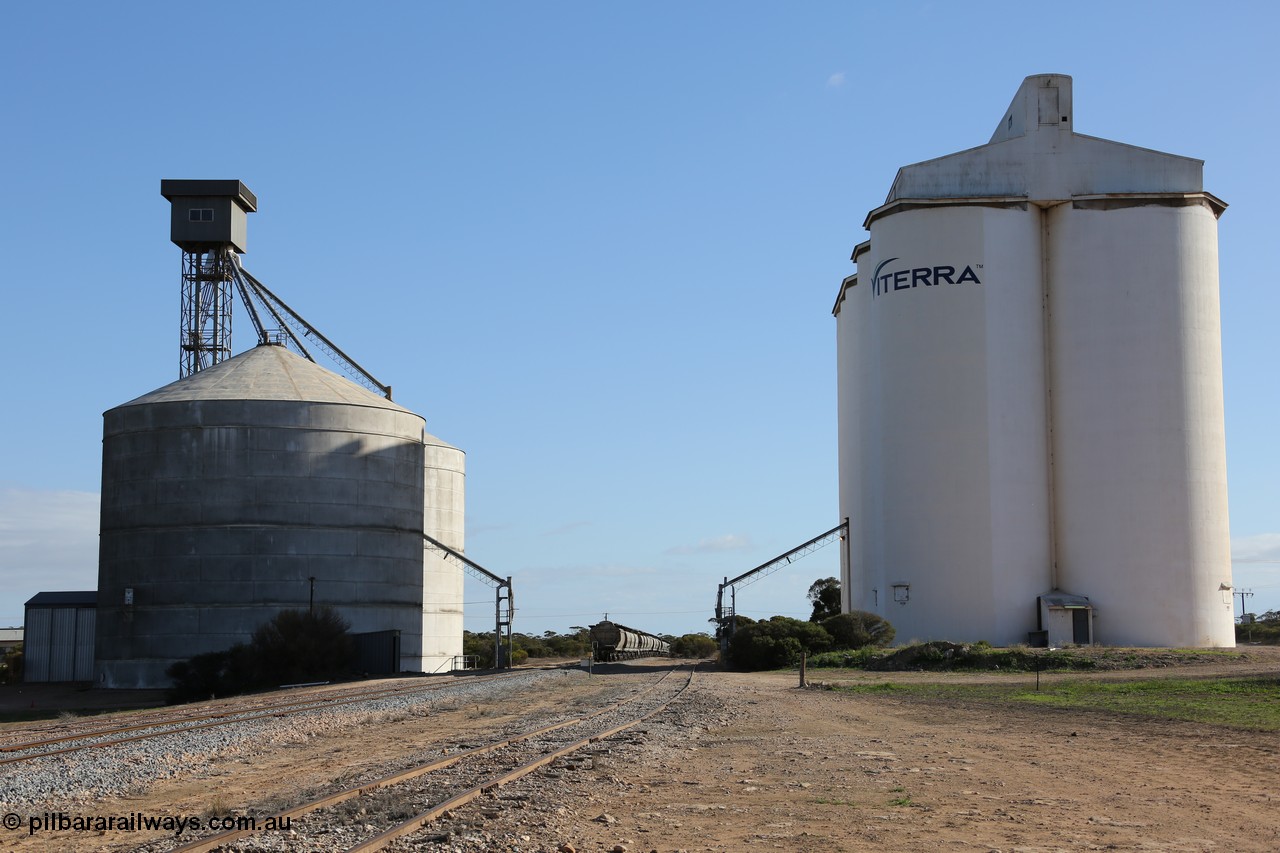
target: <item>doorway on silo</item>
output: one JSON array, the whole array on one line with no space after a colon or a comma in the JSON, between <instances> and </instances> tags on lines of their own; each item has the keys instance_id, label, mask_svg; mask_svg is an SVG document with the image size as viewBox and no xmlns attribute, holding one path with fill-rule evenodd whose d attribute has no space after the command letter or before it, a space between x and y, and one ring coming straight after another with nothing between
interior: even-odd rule
<instances>
[{"instance_id":1,"label":"doorway on silo","mask_svg":"<svg viewBox=\"0 0 1280 853\"><path fill-rule=\"evenodd\" d=\"M1038 597L1038 634L1044 637L1049 648L1060 648L1067 645L1093 645L1092 625L1093 617L1093 608L1087 597L1055 591Z\"/></svg>"}]
</instances>

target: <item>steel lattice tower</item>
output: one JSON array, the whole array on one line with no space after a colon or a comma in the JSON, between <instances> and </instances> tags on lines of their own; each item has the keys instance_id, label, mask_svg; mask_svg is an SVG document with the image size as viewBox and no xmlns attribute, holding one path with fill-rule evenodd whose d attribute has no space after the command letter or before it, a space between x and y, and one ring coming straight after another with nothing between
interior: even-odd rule
<instances>
[{"instance_id":1,"label":"steel lattice tower","mask_svg":"<svg viewBox=\"0 0 1280 853\"><path fill-rule=\"evenodd\" d=\"M182 258L182 283L180 337L180 378L186 377L230 357L232 322L232 285L236 260L230 249L205 253L184 251Z\"/></svg>"}]
</instances>

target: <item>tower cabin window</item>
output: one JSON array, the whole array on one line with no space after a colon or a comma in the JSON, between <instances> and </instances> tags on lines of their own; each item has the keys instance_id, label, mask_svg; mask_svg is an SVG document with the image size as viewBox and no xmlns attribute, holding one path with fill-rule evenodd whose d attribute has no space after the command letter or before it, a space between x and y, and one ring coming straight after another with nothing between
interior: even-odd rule
<instances>
[{"instance_id":1,"label":"tower cabin window","mask_svg":"<svg viewBox=\"0 0 1280 853\"><path fill-rule=\"evenodd\" d=\"M189 221L196 222L210 222L214 221L214 209L189 209Z\"/></svg>"}]
</instances>

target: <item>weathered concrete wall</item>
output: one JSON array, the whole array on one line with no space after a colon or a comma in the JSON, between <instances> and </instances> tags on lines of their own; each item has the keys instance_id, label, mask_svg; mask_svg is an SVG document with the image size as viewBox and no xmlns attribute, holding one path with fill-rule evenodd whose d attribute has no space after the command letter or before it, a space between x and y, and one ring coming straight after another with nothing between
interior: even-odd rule
<instances>
[{"instance_id":1,"label":"weathered concrete wall","mask_svg":"<svg viewBox=\"0 0 1280 853\"><path fill-rule=\"evenodd\" d=\"M419 660L422 652L423 419L278 347L260 347L105 413L96 669L100 684L115 687L155 687L168 683L164 671L172 662L248 640L254 629L285 608L308 608L314 580L314 604L335 606L357 632L399 629L405 659Z\"/></svg>"}]
</instances>

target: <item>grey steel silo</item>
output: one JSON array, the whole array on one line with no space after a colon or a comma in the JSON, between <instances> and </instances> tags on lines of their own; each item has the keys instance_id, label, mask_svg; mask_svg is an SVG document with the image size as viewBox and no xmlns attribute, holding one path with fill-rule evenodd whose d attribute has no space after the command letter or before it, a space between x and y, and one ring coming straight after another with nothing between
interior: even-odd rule
<instances>
[{"instance_id":1,"label":"grey steel silo","mask_svg":"<svg viewBox=\"0 0 1280 853\"><path fill-rule=\"evenodd\" d=\"M331 604L350 621L353 632L400 630L402 670L421 668L423 624L424 418L275 345L262 345L104 413L103 477L96 664L98 683L112 687L150 687L166 685L165 669L175 661L240 643L281 609Z\"/></svg>"}]
</instances>

